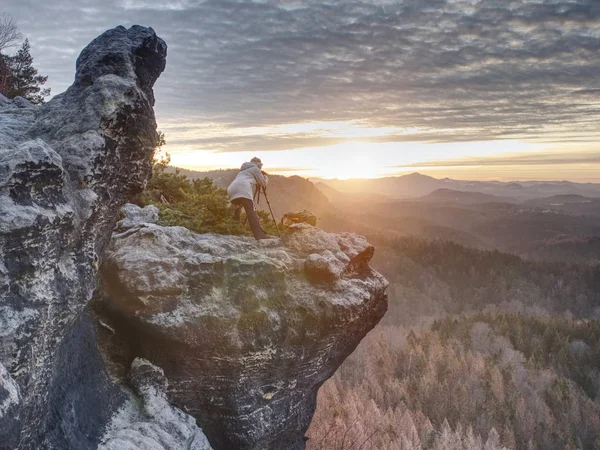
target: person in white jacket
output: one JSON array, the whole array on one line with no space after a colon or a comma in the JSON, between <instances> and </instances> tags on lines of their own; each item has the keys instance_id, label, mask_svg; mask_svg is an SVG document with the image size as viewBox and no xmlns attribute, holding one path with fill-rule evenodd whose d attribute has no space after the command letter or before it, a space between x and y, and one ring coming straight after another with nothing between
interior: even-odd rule
<instances>
[{"instance_id":1,"label":"person in white jacket","mask_svg":"<svg viewBox=\"0 0 600 450\"><path fill-rule=\"evenodd\" d=\"M249 162L243 163L239 172L236 177L227 189L228 197L232 204L236 206L233 218L239 222L242 206L245 210L249 224L254 236L257 240L266 238L268 237L261 226L254 202L255 192L265 190L268 183L268 177L261 171L262 167L262 163L259 158L255 157Z\"/></svg>"}]
</instances>

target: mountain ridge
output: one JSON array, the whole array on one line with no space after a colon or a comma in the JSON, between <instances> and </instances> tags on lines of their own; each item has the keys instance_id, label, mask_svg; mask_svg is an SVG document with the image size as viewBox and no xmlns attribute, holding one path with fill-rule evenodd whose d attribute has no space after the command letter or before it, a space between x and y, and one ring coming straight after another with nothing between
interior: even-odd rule
<instances>
[{"instance_id":1,"label":"mountain ridge","mask_svg":"<svg viewBox=\"0 0 600 450\"><path fill-rule=\"evenodd\" d=\"M578 183L564 180L550 181L503 181L491 180L487 181L467 180L456 180L449 178L439 179L416 172L407 175L369 179L359 179L347 180L311 178L311 181L323 183L339 191L348 193L363 192L376 193L398 198L405 197L420 197L431 193L438 189L446 188L460 191L477 192L503 197L513 198L522 201L540 197L549 197L555 195L567 195L572 194L593 197L600 197L600 183Z\"/></svg>"}]
</instances>

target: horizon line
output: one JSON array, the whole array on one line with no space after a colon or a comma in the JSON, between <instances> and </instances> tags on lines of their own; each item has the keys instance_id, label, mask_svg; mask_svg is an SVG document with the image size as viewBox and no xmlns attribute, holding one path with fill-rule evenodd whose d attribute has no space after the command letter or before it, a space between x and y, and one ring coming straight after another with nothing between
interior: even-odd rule
<instances>
[{"instance_id":1,"label":"horizon line","mask_svg":"<svg viewBox=\"0 0 600 450\"><path fill-rule=\"evenodd\" d=\"M441 181L446 180L453 181L476 182L493 182L510 184L511 183L527 183L534 182L585 184L600 184L600 178L564 179L547 178L541 179L500 179L496 178L476 179L470 179L446 177L437 177L419 172L402 173L378 176L357 178L356 177L348 178L341 178L317 176L305 176L298 174L285 175L285 173L307 171L311 169L303 168L289 168L289 170L283 170L276 168L280 170L265 171L271 175L287 177L296 176L310 180L339 181L343 182L350 181L366 181L390 178L399 178L417 175ZM200 173L217 171L240 170L236 167L205 168L200 169L195 166L184 167L180 166L169 165L168 167Z\"/></svg>"}]
</instances>

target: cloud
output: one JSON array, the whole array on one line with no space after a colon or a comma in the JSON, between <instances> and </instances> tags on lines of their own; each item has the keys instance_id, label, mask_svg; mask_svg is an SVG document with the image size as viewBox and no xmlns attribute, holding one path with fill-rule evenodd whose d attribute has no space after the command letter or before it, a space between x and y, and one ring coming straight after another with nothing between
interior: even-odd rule
<instances>
[{"instance_id":1,"label":"cloud","mask_svg":"<svg viewBox=\"0 0 600 450\"><path fill-rule=\"evenodd\" d=\"M293 122L366 121L372 126L420 130L421 137L431 142L495 139L524 139L576 141L581 132L598 137L600 74L600 4L595 0L414 0L326 1L274 0L250 1L222 0L172 0L158 3L149 0L105 1L100 6L96 0L5 0L2 9L16 18L24 33L30 37L35 62L57 94L72 82L75 58L80 49L104 29L137 23L153 27L169 44L167 70L156 85L158 123L169 123L190 115L226 125L233 132L223 136L190 137L173 133L168 142L222 151L261 148L277 149L307 145L330 145L333 137L311 135L245 136L234 132L252 127L270 128ZM418 137L392 133L384 136L366 136L367 141L401 141Z\"/></svg>"},{"instance_id":2,"label":"cloud","mask_svg":"<svg viewBox=\"0 0 600 450\"><path fill-rule=\"evenodd\" d=\"M491 156L475 158L459 158L442 160L438 160L395 166L395 168L403 168L420 167L424 168L441 167L447 168L456 167L480 167L503 166L537 166L558 165L581 164L600 164L600 154L596 153L571 153L537 154L531 154Z\"/></svg>"},{"instance_id":3,"label":"cloud","mask_svg":"<svg viewBox=\"0 0 600 450\"><path fill-rule=\"evenodd\" d=\"M277 167L269 167L269 172L276 173L291 173L304 172L312 170L313 169L302 167L279 167L275 166Z\"/></svg>"}]
</instances>

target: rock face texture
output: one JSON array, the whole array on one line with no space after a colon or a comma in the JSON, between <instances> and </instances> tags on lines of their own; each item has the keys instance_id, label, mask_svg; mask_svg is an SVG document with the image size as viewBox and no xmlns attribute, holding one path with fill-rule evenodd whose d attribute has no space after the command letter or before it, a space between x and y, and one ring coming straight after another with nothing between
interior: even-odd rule
<instances>
[{"instance_id":1,"label":"rock face texture","mask_svg":"<svg viewBox=\"0 0 600 450\"><path fill-rule=\"evenodd\" d=\"M42 106L35 106L20 98L9 100L0 95L0 448L95 448L112 413L125 399L124 393L109 380L96 347L94 326L84 309L96 289L96 274L104 249L109 241L119 208L143 187L150 174L152 153L157 140L154 104L153 84L165 67L166 45L150 28L135 26L129 29L118 27L104 33L86 47L77 60L75 82L69 89Z\"/></svg>"},{"instance_id":2,"label":"rock face texture","mask_svg":"<svg viewBox=\"0 0 600 450\"><path fill-rule=\"evenodd\" d=\"M368 266L374 250L362 237L347 233L330 234L307 224L291 226L282 239L259 240L243 237L195 234L182 227L163 227L137 219L154 215L127 205L126 216L107 249L101 271L104 292L97 302L96 316L107 325L100 338L102 351L116 376L125 376L128 365L135 357L142 357L163 369L169 381L168 398L172 403L195 417L215 449L305 449L304 435L314 412L318 388L354 349L367 332L377 324L387 309L386 280Z\"/></svg>"},{"instance_id":3,"label":"rock face texture","mask_svg":"<svg viewBox=\"0 0 600 450\"><path fill-rule=\"evenodd\" d=\"M102 440L99 450L185 449L194 450L211 450L210 444L205 436L197 426L194 418L171 406L166 397L166 389L168 384L163 371L146 360L138 358L132 362L129 374L129 383L141 401L131 397L127 402L112 419Z\"/></svg>"}]
</instances>

